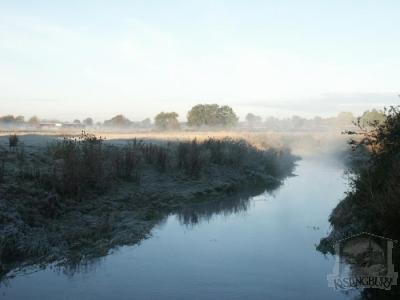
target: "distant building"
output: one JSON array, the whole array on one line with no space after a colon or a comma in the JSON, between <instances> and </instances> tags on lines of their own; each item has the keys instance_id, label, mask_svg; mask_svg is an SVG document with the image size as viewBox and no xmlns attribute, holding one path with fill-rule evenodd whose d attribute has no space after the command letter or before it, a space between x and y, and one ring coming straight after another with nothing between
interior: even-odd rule
<instances>
[{"instance_id":1,"label":"distant building","mask_svg":"<svg viewBox=\"0 0 400 300\"><path fill-rule=\"evenodd\" d=\"M84 129L85 127L85 125L80 123L64 123L48 122L44 122L39 124L39 128L44 130L48 130L53 129L51 130L64 129Z\"/></svg>"},{"instance_id":2,"label":"distant building","mask_svg":"<svg viewBox=\"0 0 400 300\"><path fill-rule=\"evenodd\" d=\"M42 129L58 129L62 127L62 123L57 123L48 122L44 123L39 123L39 128Z\"/></svg>"}]
</instances>

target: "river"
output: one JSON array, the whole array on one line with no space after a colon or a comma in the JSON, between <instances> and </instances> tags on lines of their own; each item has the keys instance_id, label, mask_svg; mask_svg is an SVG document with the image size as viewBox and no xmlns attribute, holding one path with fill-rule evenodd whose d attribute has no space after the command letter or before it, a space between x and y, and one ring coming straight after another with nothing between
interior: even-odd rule
<instances>
[{"instance_id":1,"label":"river","mask_svg":"<svg viewBox=\"0 0 400 300\"><path fill-rule=\"evenodd\" d=\"M0 299L220 299L348 299L349 297L328 287L326 276L332 272L334 261L332 257L325 257L315 250L315 245L329 230L328 218L331 211L343 196L347 188L342 165L326 159L307 159L298 162L295 172L296 176L288 178L279 189L247 199L213 201L187 208L178 213L169 216L153 230L152 237L135 246L120 247L105 257L90 263L63 269L52 266L11 279L0 286Z\"/></svg>"}]
</instances>

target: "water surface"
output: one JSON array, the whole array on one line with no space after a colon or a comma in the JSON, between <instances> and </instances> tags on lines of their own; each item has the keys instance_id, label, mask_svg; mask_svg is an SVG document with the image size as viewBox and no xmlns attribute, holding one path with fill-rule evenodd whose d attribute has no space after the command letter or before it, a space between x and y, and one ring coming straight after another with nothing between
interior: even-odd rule
<instances>
[{"instance_id":1,"label":"water surface","mask_svg":"<svg viewBox=\"0 0 400 300\"><path fill-rule=\"evenodd\" d=\"M265 193L250 199L240 198L230 201L216 199L207 203L186 208L179 213L169 216L153 230L153 236L139 245L122 247L103 258L86 265L73 266L63 270L52 267L27 275L16 277L0 287L0 298L9 299L348 299L346 295L329 289L325 275L332 272L333 259L325 257L315 250L315 246L329 229L328 218L331 211L343 196L346 188L342 167L336 163L317 159L300 161L295 171L296 177L291 177L277 190L271 194Z\"/></svg>"}]
</instances>

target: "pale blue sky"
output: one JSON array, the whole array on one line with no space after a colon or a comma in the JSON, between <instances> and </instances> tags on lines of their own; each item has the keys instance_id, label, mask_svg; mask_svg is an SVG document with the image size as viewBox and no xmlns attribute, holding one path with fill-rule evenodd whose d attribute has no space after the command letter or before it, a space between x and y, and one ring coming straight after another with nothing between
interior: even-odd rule
<instances>
[{"instance_id":1,"label":"pale blue sky","mask_svg":"<svg viewBox=\"0 0 400 300\"><path fill-rule=\"evenodd\" d=\"M251 111L265 116L274 114L281 117L293 114L312 116L317 114L328 115L344 110L358 112L371 107L397 103L400 84L400 1L351 1L298 1L220 1L216 0L180 1L121 1L44 1L0 0L0 114L10 113L67 119L90 116L102 120L120 112L135 120L154 116L157 112L175 110L183 117L193 104L201 102L229 104L242 116Z\"/></svg>"}]
</instances>

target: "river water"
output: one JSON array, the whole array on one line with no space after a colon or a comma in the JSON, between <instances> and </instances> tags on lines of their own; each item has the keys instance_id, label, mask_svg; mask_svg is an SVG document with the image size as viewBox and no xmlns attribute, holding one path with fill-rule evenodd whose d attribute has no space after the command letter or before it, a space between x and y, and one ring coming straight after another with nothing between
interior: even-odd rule
<instances>
[{"instance_id":1,"label":"river water","mask_svg":"<svg viewBox=\"0 0 400 300\"><path fill-rule=\"evenodd\" d=\"M103 258L89 264L63 269L51 267L26 275L14 277L0 287L0 299L220 299L348 299L349 297L328 287L326 276L332 272L334 261L332 257L325 257L315 250L315 245L329 230L328 218L331 211L342 197L347 189L342 167L337 163L323 159L307 159L299 162L294 172L297 176L288 178L280 188L270 193L265 193L249 199L236 199L232 201L214 201L187 208L181 212L169 216L153 230L152 237L138 245L121 247Z\"/></svg>"}]
</instances>

